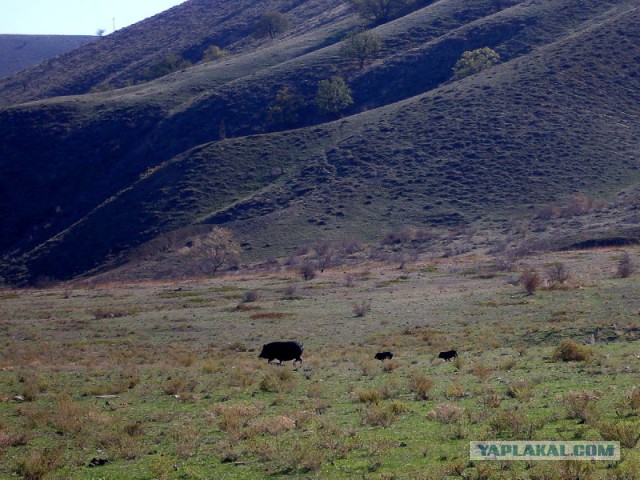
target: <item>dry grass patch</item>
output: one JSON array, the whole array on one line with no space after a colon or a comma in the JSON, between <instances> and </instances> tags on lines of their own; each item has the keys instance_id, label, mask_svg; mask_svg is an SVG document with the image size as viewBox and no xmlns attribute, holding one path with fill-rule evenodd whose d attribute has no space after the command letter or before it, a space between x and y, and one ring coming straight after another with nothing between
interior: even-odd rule
<instances>
[{"instance_id":1,"label":"dry grass patch","mask_svg":"<svg viewBox=\"0 0 640 480\"><path fill-rule=\"evenodd\" d=\"M32 448L26 453L18 458L15 468L16 473L21 476L24 480L44 480L48 474L60 468L64 463L64 459L67 448L65 444L60 444L54 447L36 447Z\"/></svg>"},{"instance_id":2,"label":"dry grass patch","mask_svg":"<svg viewBox=\"0 0 640 480\"><path fill-rule=\"evenodd\" d=\"M256 320L256 319L277 320L282 319L288 317L294 317L297 315L292 313L276 312L262 312L258 313L250 314L250 318Z\"/></svg>"},{"instance_id":3,"label":"dry grass patch","mask_svg":"<svg viewBox=\"0 0 640 480\"><path fill-rule=\"evenodd\" d=\"M447 403L443 403L438 405L432 410L427 414L428 418L434 421L445 424L450 424L456 422L461 418L464 413L464 408L458 406L453 404Z\"/></svg>"},{"instance_id":4,"label":"dry grass patch","mask_svg":"<svg viewBox=\"0 0 640 480\"><path fill-rule=\"evenodd\" d=\"M296 428L296 422L292 417L282 415L280 416L267 417L254 420L249 423L249 428L256 433L276 436L287 431L292 430Z\"/></svg>"}]
</instances>

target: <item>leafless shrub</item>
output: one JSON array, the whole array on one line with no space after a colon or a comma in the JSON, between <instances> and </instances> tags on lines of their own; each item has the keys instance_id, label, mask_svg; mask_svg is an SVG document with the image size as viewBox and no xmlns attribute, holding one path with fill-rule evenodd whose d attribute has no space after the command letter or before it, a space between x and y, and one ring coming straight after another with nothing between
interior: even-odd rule
<instances>
[{"instance_id":1,"label":"leafless shrub","mask_svg":"<svg viewBox=\"0 0 640 480\"><path fill-rule=\"evenodd\" d=\"M298 290L298 286L296 284L290 283L285 288L283 294L284 292L284 298L287 299L293 299L297 297Z\"/></svg>"},{"instance_id":2,"label":"leafless shrub","mask_svg":"<svg viewBox=\"0 0 640 480\"><path fill-rule=\"evenodd\" d=\"M347 254L351 255L362 252L366 249L365 245L362 241L358 240L352 240L344 246L344 249Z\"/></svg>"},{"instance_id":3,"label":"leafless shrub","mask_svg":"<svg viewBox=\"0 0 640 480\"><path fill-rule=\"evenodd\" d=\"M301 266L300 271L300 273L302 277L305 281L308 281L313 279L317 276L316 268L311 262L307 261Z\"/></svg>"},{"instance_id":4,"label":"leafless shrub","mask_svg":"<svg viewBox=\"0 0 640 480\"><path fill-rule=\"evenodd\" d=\"M364 299L359 303L357 303L353 304L352 310L355 316L358 317L363 317L367 315L370 311L371 309L371 301Z\"/></svg>"},{"instance_id":5,"label":"leafless shrub","mask_svg":"<svg viewBox=\"0 0 640 480\"><path fill-rule=\"evenodd\" d=\"M524 288L528 295L534 295L541 283L541 279L538 273L532 270L528 270L523 272L520 276L519 282Z\"/></svg>"},{"instance_id":6,"label":"leafless shrub","mask_svg":"<svg viewBox=\"0 0 640 480\"><path fill-rule=\"evenodd\" d=\"M244 303L252 303L258 301L260 298L260 293L256 290L251 290L244 293L243 300Z\"/></svg>"},{"instance_id":7,"label":"leafless shrub","mask_svg":"<svg viewBox=\"0 0 640 480\"><path fill-rule=\"evenodd\" d=\"M636 272L637 268L637 262L628 252L624 252L621 257L618 263L617 271L617 275L621 278L628 278Z\"/></svg>"},{"instance_id":8,"label":"leafless shrub","mask_svg":"<svg viewBox=\"0 0 640 480\"><path fill-rule=\"evenodd\" d=\"M570 276L569 272L564 264L560 262L555 262L549 266L546 271L546 275L548 279L550 284L555 285L563 285L569 280Z\"/></svg>"},{"instance_id":9,"label":"leafless shrub","mask_svg":"<svg viewBox=\"0 0 640 480\"><path fill-rule=\"evenodd\" d=\"M346 274L344 278L344 285L349 288L353 287L354 286L356 282L356 278L354 275L350 274Z\"/></svg>"},{"instance_id":10,"label":"leafless shrub","mask_svg":"<svg viewBox=\"0 0 640 480\"><path fill-rule=\"evenodd\" d=\"M552 205L546 205L539 208L534 217L535 219L540 220L549 220L560 217L562 210L560 207Z\"/></svg>"}]
</instances>

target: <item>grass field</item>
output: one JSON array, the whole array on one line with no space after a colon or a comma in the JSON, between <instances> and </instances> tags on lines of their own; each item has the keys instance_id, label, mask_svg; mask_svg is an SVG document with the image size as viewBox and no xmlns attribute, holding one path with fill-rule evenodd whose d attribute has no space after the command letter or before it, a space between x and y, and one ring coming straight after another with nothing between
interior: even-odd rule
<instances>
[{"instance_id":1,"label":"grass field","mask_svg":"<svg viewBox=\"0 0 640 480\"><path fill-rule=\"evenodd\" d=\"M522 258L512 271L498 271L490 258L472 256L437 259L421 257L404 265L365 262L324 272L305 282L296 269L169 283L70 285L38 290L7 290L0 292L0 478L119 479L302 478L633 479L640 477L640 458L637 447L640 423L639 276L620 278L616 272L622 249L600 249ZM618 464L578 462L469 462L469 441L482 439L618 440L623 444L623 461ZM263 343L289 338L304 342L304 365L279 367L256 358ZM532 296L514 282L525 269L535 269L543 281ZM548 273L559 261L569 275L563 283L546 281ZM583 360L563 361L557 358L559 344L571 339L569 352ZM459 359L449 363L436 359L439 350L457 348ZM376 361L372 356L383 349L393 351L394 360ZM635 259L639 250L628 248Z\"/></svg>"}]
</instances>

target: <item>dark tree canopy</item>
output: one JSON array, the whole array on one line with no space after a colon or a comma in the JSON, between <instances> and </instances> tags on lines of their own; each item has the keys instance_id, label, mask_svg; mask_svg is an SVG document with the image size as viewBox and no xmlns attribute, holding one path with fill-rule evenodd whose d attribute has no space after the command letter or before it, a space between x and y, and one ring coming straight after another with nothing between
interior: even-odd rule
<instances>
[{"instance_id":1,"label":"dark tree canopy","mask_svg":"<svg viewBox=\"0 0 640 480\"><path fill-rule=\"evenodd\" d=\"M304 97L289 86L284 86L277 92L275 100L269 107L269 116L271 121L282 125L289 126L297 124L300 117L300 112L306 105Z\"/></svg>"},{"instance_id":2,"label":"dark tree canopy","mask_svg":"<svg viewBox=\"0 0 640 480\"><path fill-rule=\"evenodd\" d=\"M290 27L290 21L286 15L276 11L271 11L262 14L257 22L253 25L253 35L257 38L263 38L267 36L273 38L279 34L287 31Z\"/></svg>"},{"instance_id":3,"label":"dark tree canopy","mask_svg":"<svg viewBox=\"0 0 640 480\"><path fill-rule=\"evenodd\" d=\"M415 0L349 0L360 16L376 23L383 23L395 17L410 6L415 3Z\"/></svg>"}]
</instances>

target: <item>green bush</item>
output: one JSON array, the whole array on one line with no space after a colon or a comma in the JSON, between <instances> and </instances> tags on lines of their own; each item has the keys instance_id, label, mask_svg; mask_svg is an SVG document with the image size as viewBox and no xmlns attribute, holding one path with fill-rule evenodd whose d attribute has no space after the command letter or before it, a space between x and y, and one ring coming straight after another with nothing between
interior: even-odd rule
<instances>
[{"instance_id":1,"label":"green bush","mask_svg":"<svg viewBox=\"0 0 640 480\"><path fill-rule=\"evenodd\" d=\"M495 51L487 47L483 48L464 52L453 68L455 79L461 79L482 71L500 62L500 57Z\"/></svg>"},{"instance_id":2,"label":"green bush","mask_svg":"<svg viewBox=\"0 0 640 480\"><path fill-rule=\"evenodd\" d=\"M329 80L322 80L319 84L316 96L316 104L322 113L338 113L353 104L353 100L351 94L351 89L348 87L343 78L336 76Z\"/></svg>"}]
</instances>

